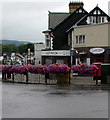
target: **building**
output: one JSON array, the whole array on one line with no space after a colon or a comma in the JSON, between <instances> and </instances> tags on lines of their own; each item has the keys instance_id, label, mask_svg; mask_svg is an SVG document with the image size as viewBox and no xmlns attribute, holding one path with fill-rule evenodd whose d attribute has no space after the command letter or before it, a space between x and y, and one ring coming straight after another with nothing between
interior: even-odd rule
<instances>
[{"instance_id":1,"label":"building","mask_svg":"<svg viewBox=\"0 0 110 120\"><path fill-rule=\"evenodd\" d=\"M42 56L41 53L44 48L45 50L45 44L41 43L43 44L37 43L35 43L34 46L34 55L35 61L35 65L40 64L42 64L42 59L41 61L42 57L41 59Z\"/></svg>"},{"instance_id":2,"label":"building","mask_svg":"<svg viewBox=\"0 0 110 120\"><path fill-rule=\"evenodd\" d=\"M72 38L71 38L72 40L73 48L77 50L79 54L79 56L75 56L75 62L77 65L80 61L82 63L86 63L90 64L94 62L101 62L106 63L110 62L110 33L109 35L110 27L110 22L106 22L108 23L103 23L87 25L78 26L74 26L72 30Z\"/></svg>"},{"instance_id":3,"label":"building","mask_svg":"<svg viewBox=\"0 0 110 120\"><path fill-rule=\"evenodd\" d=\"M66 31L71 27L79 20L87 14L88 12L83 9L83 3L81 2L70 2L69 5L69 11L68 13L54 12L50 12L49 10L48 19L48 30L42 32L45 34L45 38L46 48L49 49L49 48L55 50L60 50L69 49L69 45L68 47L67 42L68 44L67 39L67 35ZM52 36L53 33L53 38ZM75 12L72 12L73 11Z\"/></svg>"},{"instance_id":4,"label":"building","mask_svg":"<svg viewBox=\"0 0 110 120\"><path fill-rule=\"evenodd\" d=\"M50 57L48 54L48 58L52 60L50 61L53 63L59 59L62 58L64 63L68 63L68 65L74 64L78 64L78 61L84 62L88 61L89 65L91 62L88 58L87 61L83 60L78 60L79 57L81 57L81 54L84 54L83 51L81 53L79 50L80 54L78 52L78 47L81 48L80 45L76 47L74 46L73 41L74 43L73 37L74 39L74 31L73 29L78 27L88 25L86 26L91 26L91 24L95 28L94 24L95 25L106 23L110 21L110 17L102 10L98 7L98 5L92 10L88 13L83 7L84 4L81 2L70 2L69 5L69 13L55 13L49 12L49 17L48 30L42 32L45 34L46 50L51 50L51 52ZM64 56L60 56L60 58L59 58L58 54L54 55L53 55L52 51L59 51L60 53L61 49L63 51L67 50L68 51L73 50L74 52L74 57L71 57L70 52L66 59L66 61L64 60L65 58ZM43 53L42 56L43 63L46 63L46 57ZM78 36L77 36L78 38L76 39L84 38L82 39L86 39L86 37L84 35L80 37ZM76 58L78 59L76 60L75 60ZM92 47L94 46L89 46ZM85 29L87 29L86 27ZM71 60L72 58L72 62ZM97 34L97 31L96 32Z\"/></svg>"},{"instance_id":5,"label":"building","mask_svg":"<svg viewBox=\"0 0 110 120\"><path fill-rule=\"evenodd\" d=\"M68 44L72 45L71 47L79 51L79 58L76 58L76 64L80 62L85 62L89 64L95 62L109 62L108 56L109 46L110 46L109 43L109 25L110 17L97 6L93 9L93 10L88 13L89 14L85 16L81 19L67 31L68 33ZM103 52L99 54L100 53L91 53L92 50L98 51L99 49L103 51ZM85 25L80 23L84 23L82 22L85 21L88 23Z\"/></svg>"}]
</instances>

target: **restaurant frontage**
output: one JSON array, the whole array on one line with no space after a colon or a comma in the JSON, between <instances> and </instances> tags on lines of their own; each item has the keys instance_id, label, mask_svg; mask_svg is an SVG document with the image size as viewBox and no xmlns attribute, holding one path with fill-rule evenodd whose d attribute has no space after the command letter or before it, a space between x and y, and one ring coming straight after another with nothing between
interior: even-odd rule
<instances>
[{"instance_id":1,"label":"restaurant frontage","mask_svg":"<svg viewBox=\"0 0 110 120\"><path fill-rule=\"evenodd\" d=\"M75 56L76 61L76 65L78 63L84 63L91 64L95 62L108 63L110 63L110 48L106 47L81 47L83 48L79 47L81 48L74 48L77 49L77 50L79 54L78 58L76 57Z\"/></svg>"}]
</instances>

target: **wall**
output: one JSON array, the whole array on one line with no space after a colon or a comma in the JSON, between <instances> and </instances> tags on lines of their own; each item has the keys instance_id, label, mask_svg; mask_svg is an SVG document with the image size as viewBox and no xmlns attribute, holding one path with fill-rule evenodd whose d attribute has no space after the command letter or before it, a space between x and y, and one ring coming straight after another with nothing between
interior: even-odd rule
<instances>
[{"instance_id":1,"label":"wall","mask_svg":"<svg viewBox=\"0 0 110 120\"><path fill-rule=\"evenodd\" d=\"M110 48L110 23L108 26L108 45Z\"/></svg>"},{"instance_id":2,"label":"wall","mask_svg":"<svg viewBox=\"0 0 110 120\"><path fill-rule=\"evenodd\" d=\"M45 44L34 44L34 48L35 58L35 64L41 64L41 60L42 62L41 57L41 53L42 49L45 49Z\"/></svg>"},{"instance_id":3,"label":"wall","mask_svg":"<svg viewBox=\"0 0 110 120\"><path fill-rule=\"evenodd\" d=\"M74 44L74 47L99 47L103 46L104 47L108 46L108 24L101 24L97 25L93 25L85 26L74 28L74 36L73 39L75 44L75 36L78 35L85 35L86 39L85 37L85 41L86 41L84 45L78 45ZM110 24L109 25L110 27ZM109 44L110 46L110 43Z\"/></svg>"}]
</instances>

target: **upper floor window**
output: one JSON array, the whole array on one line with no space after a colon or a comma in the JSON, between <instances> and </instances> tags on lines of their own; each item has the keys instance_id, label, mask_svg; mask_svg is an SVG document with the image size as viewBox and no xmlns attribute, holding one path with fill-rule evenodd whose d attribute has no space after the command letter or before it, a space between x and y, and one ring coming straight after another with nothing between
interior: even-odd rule
<instances>
[{"instance_id":1,"label":"upper floor window","mask_svg":"<svg viewBox=\"0 0 110 120\"><path fill-rule=\"evenodd\" d=\"M107 17L103 16L89 16L87 20L87 22L88 24L101 23L107 22Z\"/></svg>"},{"instance_id":2,"label":"upper floor window","mask_svg":"<svg viewBox=\"0 0 110 120\"><path fill-rule=\"evenodd\" d=\"M50 47L50 40L47 39L46 42L46 47Z\"/></svg>"},{"instance_id":3,"label":"upper floor window","mask_svg":"<svg viewBox=\"0 0 110 120\"><path fill-rule=\"evenodd\" d=\"M49 39L50 38L49 35L45 35L46 39Z\"/></svg>"},{"instance_id":4,"label":"upper floor window","mask_svg":"<svg viewBox=\"0 0 110 120\"><path fill-rule=\"evenodd\" d=\"M101 17L98 17L98 23L101 23Z\"/></svg>"},{"instance_id":5,"label":"upper floor window","mask_svg":"<svg viewBox=\"0 0 110 120\"><path fill-rule=\"evenodd\" d=\"M104 22L105 21L103 16L102 18L102 22Z\"/></svg>"},{"instance_id":6,"label":"upper floor window","mask_svg":"<svg viewBox=\"0 0 110 120\"><path fill-rule=\"evenodd\" d=\"M84 44L85 44L85 35L77 35L76 38L76 42L75 43L79 45Z\"/></svg>"}]
</instances>

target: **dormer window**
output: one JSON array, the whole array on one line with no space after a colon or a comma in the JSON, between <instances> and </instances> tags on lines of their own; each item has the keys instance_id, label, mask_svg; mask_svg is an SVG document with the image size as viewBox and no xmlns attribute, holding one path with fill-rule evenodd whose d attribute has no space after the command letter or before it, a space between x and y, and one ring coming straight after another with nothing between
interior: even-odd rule
<instances>
[{"instance_id":1,"label":"dormer window","mask_svg":"<svg viewBox=\"0 0 110 120\"><path fill-rule=\"evenodd\" d=\"M108 22L109 21L108 18L109 16L105 13L97 6L95 6L97 7L93 9L89 14L87 18L87 22L86 20L87 24L94 24Z\"/></svg>"}]
</instances>

